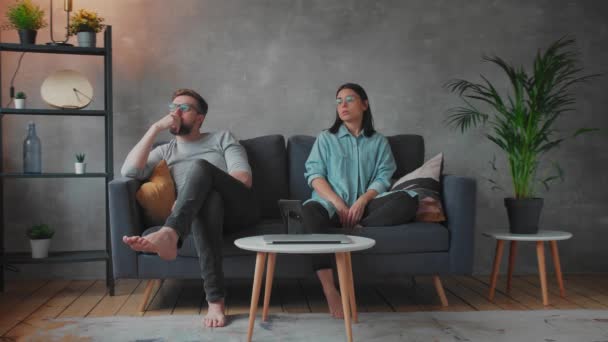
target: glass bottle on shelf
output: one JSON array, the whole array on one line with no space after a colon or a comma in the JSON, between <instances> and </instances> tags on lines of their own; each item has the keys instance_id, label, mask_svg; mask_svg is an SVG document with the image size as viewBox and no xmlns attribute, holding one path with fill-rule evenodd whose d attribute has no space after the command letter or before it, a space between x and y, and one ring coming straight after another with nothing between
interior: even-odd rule
<instances>
[{"instance_id":1,"label":"glass bottle on shelf","mask_svg":"<svg viewBox=\"0 0 608 342\"><path fill-rule=\"evenodd\" d=\"M28 124L28 133L26 138L23 144L23 173L41 173L41 143L39 138L37 137L35 123L31 121Z\"/></svg>"}]
</instances>

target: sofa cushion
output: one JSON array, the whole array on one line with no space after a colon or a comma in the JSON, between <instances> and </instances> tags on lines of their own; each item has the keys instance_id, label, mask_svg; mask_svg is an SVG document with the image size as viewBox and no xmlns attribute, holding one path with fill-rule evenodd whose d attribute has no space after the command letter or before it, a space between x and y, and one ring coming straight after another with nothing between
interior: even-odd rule
<instances>
[{"instance_id":1,"label":"sofa cushion","mask_svg":"<svg viewBox=\"0 0 608 342\"><path fill-rule=\"evenodd\" d=\"M424 141L422 136L409 134L406 134L387 137L396 163L397 169L392 178L397 179L421 166L424 161Z\"/></svg>"},{"instance_id":2,"label":"sofa cushion","mask_svg":"<svg viewBox=\"0 0 608 342\"><path fill-rule=\"evenodd\" d=\"M243 237L268 234L278 234L285 233L285 228L282 222L275 220L263 220L263 221L250 228L244 229L240 231L223 237L223 250L224 256L243 255L251 254L251 252L240 249L234 245L234 240ZM193 257L198 257L194 243L192 234L189 234L184 240L182 246L178 251L178 256ZM159 227L155 227L149 229L144 232L144 235L148 234L161 228Z\"/></svg>"},{"instance_id":3,"label":"sofa cushion","mask_svg":"<svg viewBox=\"0 0 608 342\"><path fill-rule=\"evenodd\" d=\"M373 239L377 242L373 248L356 253L371 254L391 254L429 252L444 252L449 250L449 231L445 226L436 223L415 222L402 225L379 227L366 227L348 232L346 234L368 237ZM253 227L230 235L224 236L223 241L223 247L224 257L253 254L252 252L240 249L234 245L234 240L243 237L268 234L276 234L285 233L284 225L280 221L274 220L266 220ZM178 250L178 256L197 257L192 235L188 235L184 240L182 248ZM159 226L145 230L144 235L148 234L159 229ZM330 233L345 233L344 229L333 229Z\"/></svg>"},{"instance_id":4,"label":"sofa cushion","mask_svg":"<svg viewBox=\"0 0 608 342\"><path fill-rule=\"evenodd\" d=\"M311 136L299 135L289 137L287 145L288 166L289 174L289 191L290 199L307 200L312 196L312 190L308 185L304 176L305 170L305 163L309 155L316 138Z\"/></svg>"},{"instance_id":5,"label":"sofa cushion","mask_svg":"<svg viewBox=\"0 0 608 342\"><path fill-rule=\"evenodd\" d=\"M314 137L302 135L296 135L288 138L287 148L289 179L289 191L291 199L308 200L311 196L312 190L308 185L304 177L305 167L305 163L309 155L316 138ZM392 178L398 178L414 170L422 165L424 160L424 141L421 135L411 135L397 135L387 137L396 163L397 169Z\"/></svg>"},{"instance_id":6,"label":"sofa cushion","mask_svg":"<svg viewBox=\"0 0 608 342\"><path fill-rule=\"evenodd\" d=\"M282 135L269 135L240 141L246 150L253 177L253 190L260 204L262 218L280 218L280 213L278 207L278 200L284 198L288 198L287 155L286 157L285 141Z\"/></svg>"},{"instance_id":7,"label":"sofa cushion","mask_svg":"<svg viewBox=\"0 0 608 342\"><path fill-rule=\"evenodd\" d=\"M406 190L418 194L419 205L416 215L416 221L431 222L442 222L446 220L441 202L441 186L440 182L443 164L443 154L441 153L432 158L420 167L402 177L393 184L390 190Z\"/></svg>"},{"instance_id":8,"label":"sofa cushion","mask_svg":"<svg viewBox=\"0 0 608 342\"><path fill-rule=\"evenodd\" d=\"M444 225L436 223L418 222L413 222L406 224L393 226L373 227L365 227L353 230L349 235L353 235L362 236L374 239L376 242L375 246L370 249L360 252L366 254L389 254L449 251L449 231ZM338 233L338 229L333 232Z\"/></svg>"}]
</instances>

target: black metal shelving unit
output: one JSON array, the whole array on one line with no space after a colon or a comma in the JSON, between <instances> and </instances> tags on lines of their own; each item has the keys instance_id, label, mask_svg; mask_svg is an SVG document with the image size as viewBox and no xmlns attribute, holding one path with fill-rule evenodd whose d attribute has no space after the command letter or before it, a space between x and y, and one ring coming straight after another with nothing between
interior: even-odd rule
<instances>
[{"instance_id":1,"label":"black metal shelving unit","mask_svg":"<svg viewBox=\"0 0 608 342\"><path fill-rule=\"evenodd\" d=\"M113 178L113 148L112 121L113 111L112 88L112 27L107 25L104 34L104 48L88 48L68 46L24 45L12 43L0 43L0 105L2 104L1 73L2 52L19 52L53 54L62 54L92 56L102 56L104 63L104 110L52 109L26 109L0 108L0 259L0 291L4 291L5 276L4 272L9 264L37 264L68 263L98 261L106 261L106 283L110 294L114 296L114 283L111 258L110 227L109 210L108 185ZM6 253L4 246L4 232L5 228L4 207L4 181L8 178L103 178L105 182L105 209L106 231L106 245L105 250L89 250L50 252L49 257L42 259L32 259L30 253ZM36 115L59 116L91 116L104 118L105 154L105 172L80 174L70 173L51 173L29 174L14 172L4 172L2 150L2 122L5 115Z\"/></svg>"}]
</instances>

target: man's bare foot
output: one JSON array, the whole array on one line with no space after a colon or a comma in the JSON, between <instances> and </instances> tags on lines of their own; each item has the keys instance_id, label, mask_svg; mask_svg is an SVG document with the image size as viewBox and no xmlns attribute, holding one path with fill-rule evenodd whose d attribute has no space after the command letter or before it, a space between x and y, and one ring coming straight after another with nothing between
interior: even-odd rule
<instances>
[{"instance_id":1,"label":"man's bare foot","mask_svg":"<svg viewBox=\"0 0 608 342\"><path fill-rule=\"evenodd\" d=\"M177 246L178 236L174 229L167 227L163 227L156 232L147 235L143 237L139 236L130 236L132 237L123 236L123 242L128 245L132 250L158 254L163 260L172 260L176 258L177 254Z\"/></svg>"},{"instance_id":2,"label":"man's bare foot","mask_svg":"<svg viewBox=\"0 0 608 342\"><path fill-rule=\"evenodd\" d=\"M327 290L324 289L324 293L327 301L330 313L334 318L344 318L344 315L342 303L341 296L335 287L331 287Z\"/></svg>"},{"instance_id":3,"label":"man's bare foot","mask_svg":"<svg viewBox=\"0 0 608 342\"><path fill-rule=\"evenodd\" d=\"M225 326L226 322L226 317L224 311L225 308L224 303L224 298L216 302L208 302L208 311L204 318L203 317L203 322L206 327L221 327Z\"/></svg>"}]
</instances>

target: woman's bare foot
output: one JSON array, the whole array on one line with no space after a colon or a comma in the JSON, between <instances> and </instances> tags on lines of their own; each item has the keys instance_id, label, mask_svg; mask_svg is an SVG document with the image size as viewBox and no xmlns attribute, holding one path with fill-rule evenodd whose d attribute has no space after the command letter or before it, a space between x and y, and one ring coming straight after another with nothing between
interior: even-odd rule
<instances>
[{"instance_id":1,"label":"woman's bare foot","mask_svg":"<svg viewBox=\"0 0 608 342\"><path fill-rule=\"evenodd\" d=\"M172 260L176 258L177 254L177 246L178 236L174 229L167 227L163 227L156 232L147 235L143 237L139 236L130 236L132 237L123 236L123 242L128 245L132 250L158 254L163 260Z\"/></svg>"},{"instance_id":2,"label":"woman's bare foot","mask_svg":"<svg viewBox=\"0 0 608 342\"><path fill-rule=\"evenodd\" d=\"M337 318L343 319L344 315L342 303L341 296L335 287L325 290L324 288L324 293L327 301L330 313L332 317Z\"/></svg>"},{"instance_id":3,"label":"woman's bare foot","mask_svg":"<svg viewBox=\"0 0 608 342\"><path fill-rule=\"evenodd\" d=\"M328 303L329 310L331 315L336 318L343 318L344 316L341 298L340 294L337 290L335 286L334 280L333 273L332 269L321 269L316 272L322 286L324 294Z\"/></svg>"},{"instance_id":4,"label":"woman's bare foot","mask_svg":"<svg viewBox=\"0 0 608 342\"><path fill-rule=\"evenodd\" d=\"M225 310L224 303L224 298L216 302L208 302L208 311L204 318L203 317L203 322L206 327L221 327L225 326L226 322L226 317L224 311Z\"/></svg>"}]
</instances>

